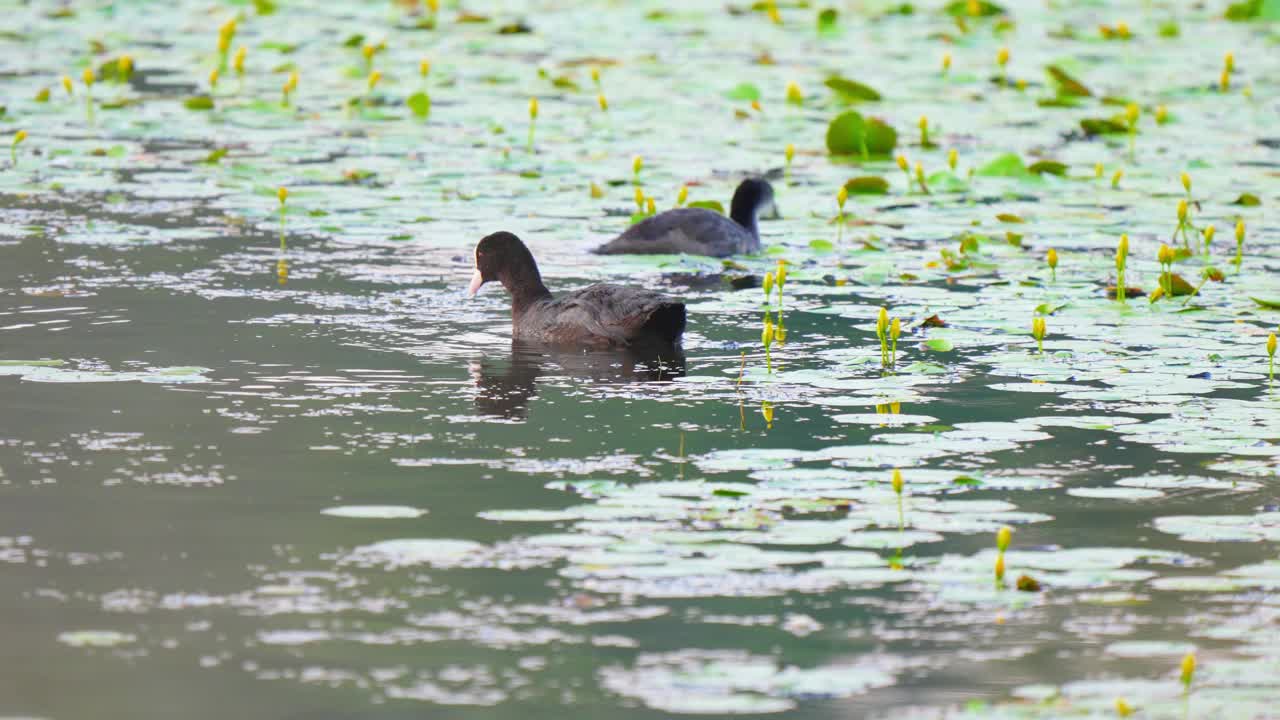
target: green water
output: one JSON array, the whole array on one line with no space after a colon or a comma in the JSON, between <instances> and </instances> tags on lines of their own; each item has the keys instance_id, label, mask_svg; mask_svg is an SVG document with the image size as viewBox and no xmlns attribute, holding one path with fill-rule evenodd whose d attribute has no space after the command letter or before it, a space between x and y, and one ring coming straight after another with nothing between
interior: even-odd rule
<instances>
[{"instance_id":1,"label":"green water","mask_svg":"<svg viewBox=\"0 0 1280 720\"><path fill-rule=\"evenodd\" d=\"M49 6L5 5L2 137L29 132L0 170L0 613L0 717L74 718L637 717L787 713L794 717L969 718L1115 717L1118 698L1150 718L1277 716L1280 403L1267 378L1266 338L1280 320L1275 226L1279 36L1273 23L1224 21L1225 3L1008 3L1010 23L970 18L963 29L932 4L898 16L887 3L841 3L835 28L819 32L816 7L780 6L781 20L723 3L511 2L444 4L434 29L400 5L279 1L271 15L251 3L85 3L62 15ZM496 286L465 299L475 241L498 228L524 236L554 291L606 280L659 288L689 303L684 357L661 360L511 347L508 302ZM622 230L635 210L632 159L641 155L640 189L666 209L687 184L691 201L727 201L740 176L769 173L783 218L761 224L766 253L736 260L593 257L587 250ZM1223 272L1192 298L1109 300L1118 237L1130 236L1126 283L1151 293L1161 282L1156 248L1173 240L1181 172L1191 176L1192 249L1173 269L1194 285L1209 266ZM931 195L910 187L891 157L829 158L826 125L849 108L898 129L898 152L923 165ZM244 77L227 64L207 111L183 103L209 90L220 24L239 13L234 48L247 47ZM1080 119L1121 117L1129 100L1141 107L1136 136L1084 137ZM880 307L903 322L896 369L882 370L875 329ZM125 54L135 61L130 84L97 79L91 116L80 76ZM877 88L883 99L847 107L822 82L833 72ZM787 261L784 295L733 289L720 278L771 272ZM851 195L838 230L836 189L857 176L884 177L887 195ZM1062 108L1045 65L1061 67L1094 93ZM767 369L760 338L763 314L786 328ZM1014 527L1004 580L997 588L995 534ZM381 43L372 93L360 45ZM1102 40L1097 25L1124 21L1135 38ZM527 150L529 97L540 98L533 154ZM1065 177L1024 170L1040 159L1066 164ZM1186 653L1198 659L1190 693L1178 681ZM415 117L405 98L429 93L430 117ZM1234 265L1236 221L1247 228L1242 265ZM1029 332L1035 315L1048 326L1042 354ZM295 68L299 85L285 109L279 89ZM1218 84L1226 51L1236 63L1226 92ZM288 187L283 249L276 189ZM889 481L896 467L905 479L901 507ZM919 147L921 114L937 147ZM786 103L787 82L800 86L803 104ZM1198 230L1218 230L1205 258ZM994 59L1007 45L1007 88Z\"/></svg>"}]
</instances>

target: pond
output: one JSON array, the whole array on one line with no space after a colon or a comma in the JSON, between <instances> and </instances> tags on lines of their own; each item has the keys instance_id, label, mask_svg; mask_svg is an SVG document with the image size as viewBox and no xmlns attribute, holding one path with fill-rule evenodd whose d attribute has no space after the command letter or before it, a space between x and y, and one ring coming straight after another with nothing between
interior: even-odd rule
<instances>
[{"instance_id":1,"label":"pond","mask_svg":"<svg viewBox=\"0 0 1280 720\"><path fill-rule=\"evenodd\" d=\"M1267 341L1280 319L1278 238L1280 7L1276 2L902 3L321 2L313 0L149 4L117 2L11 4L5 16L1 133L14 141L0 171L0 621L0 716L45 718L664 717L783 713L804 718L1272 717L1280 686L1280 398L1269 376ZM525 238L553 292L606 281L659 289L688 303L683 352L669 357L512 345L509 298L495 285L467 298L476 241L503 228ZM744 176L769 177L781 216L761 223L762 253L728 259L590 254L649 210L728 199Z\"/></svg>"}]
</instances>

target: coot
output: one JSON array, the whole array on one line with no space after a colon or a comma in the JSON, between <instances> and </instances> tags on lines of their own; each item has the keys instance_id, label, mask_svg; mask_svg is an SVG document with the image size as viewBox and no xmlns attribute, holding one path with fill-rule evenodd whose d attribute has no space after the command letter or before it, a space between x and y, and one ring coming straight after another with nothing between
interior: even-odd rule
<instances>
[{"instance_id":1,"label":"coot","mask_svg":"<svg viewBox=\"0 0 1280 720\"><path fill-rule=\"evenodd\" d=\"M653 291L610 284L598 284L554 298L543 283L534 258L523 242L511 232L497 232L483 238L475 248L476 269L468 291L473 296L485 282L499 281L513 298L513 338L529 342L597 349L642 346L647 343L674 344L679 342L686 325L686 311L683 303Z\"/></svg>"},{"instance_id":2,"label":"coot","mask_svg":"<svg viewBox=\"0 0 1280 720\"><path fill-rule=\"evenodd\" d=\"M757 178L749 178L740 183L732 198L729 217L705 208L681 208L665 211L635 224L616 238L594 250L598 254L689 254L721 257L758 252L761 247L756 219L763 213L774 211L773 189L767 181Z\"/></svg>"}]
</instances>

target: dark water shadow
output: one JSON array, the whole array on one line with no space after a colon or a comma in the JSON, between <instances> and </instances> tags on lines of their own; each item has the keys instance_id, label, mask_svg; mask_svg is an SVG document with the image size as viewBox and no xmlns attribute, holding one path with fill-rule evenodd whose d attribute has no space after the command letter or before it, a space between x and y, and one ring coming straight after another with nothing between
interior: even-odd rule
<instances>
[{"instance_id":1,"label":"dark water shadow","mask_svg":"<svg viewBox=\"0 0 1280 720\"><path fill-rule=\"evenodd\" d=\"M571 351L523 343L513 342L509 358L498 359L487 357L472 362L470 371L477 390L475 401L477 410L482 414L517 420L526 418L529 403L536 395L539 378L544 376L571 377L612 384L639 383L663 383L686 375L686 357L681 347L663 343L656 343L614 350Z\"/></svg>"}]
</instances>

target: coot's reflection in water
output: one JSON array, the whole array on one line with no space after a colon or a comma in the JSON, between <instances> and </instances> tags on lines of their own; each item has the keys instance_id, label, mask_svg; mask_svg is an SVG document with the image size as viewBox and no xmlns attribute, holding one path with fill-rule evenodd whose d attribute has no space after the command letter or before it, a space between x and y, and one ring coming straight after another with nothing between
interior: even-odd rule
<instances>
[{"instance_id":1,"label":"coot's reflection in water","mask_svg":"<svg viewBox=\"0 0 1280 720\"><path fill-rule=\"evenodd\" d=\"M526 417L530 400L536 395L538 379L544 375L587 379L600 383L647 383L668 382L686 374L686 358L681 347L662 343L611 350L576 351L516 342L512 345L510 359L485 358L471 362L470 370L477 389L475 400L479 413L520 421Z\"/></svg>"}]
</instances>

